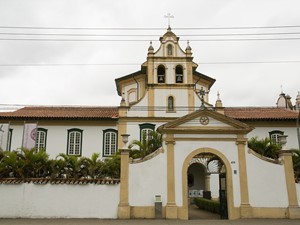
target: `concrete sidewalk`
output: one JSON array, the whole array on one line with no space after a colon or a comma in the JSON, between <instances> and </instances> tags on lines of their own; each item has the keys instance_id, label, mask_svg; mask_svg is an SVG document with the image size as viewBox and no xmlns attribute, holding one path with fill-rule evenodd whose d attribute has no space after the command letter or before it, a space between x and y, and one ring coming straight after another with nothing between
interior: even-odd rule
<instances>
[{"instance_id":1,"label":"concrete sidewalk","mask_svg":"<svg viewBox=\"0 0 300 225\"><path fill-rule=\"evenodd\" d=\"M150 219L138 220L113 220L91 219L0 219L0 225L183 225L228 225L284 225L300 225L300 220L275 219L250 219L228 220L190 220L186 221L182 220L154 220Z\"/></svg>"}]
</instances>

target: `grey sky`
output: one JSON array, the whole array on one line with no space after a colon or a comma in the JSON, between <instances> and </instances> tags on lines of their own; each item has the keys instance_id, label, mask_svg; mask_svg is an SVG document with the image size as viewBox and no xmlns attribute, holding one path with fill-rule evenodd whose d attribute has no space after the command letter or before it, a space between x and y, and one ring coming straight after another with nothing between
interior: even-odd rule
<instances>
[{"instance_id":1,"label":"grey sky","mask_svg":"<svg viewBox=\"0 0 300 225\"><path fill-rule=\"evenodd\" d=\"M167 21L163 16L170 12L175 18L171 20L171 26L176 34L183 40L189 39L195 62L199 65L197 70L217 80L210 93L210 102L214 103L216 99L216 92L220 92L224 106L275 106L282 84L284 93L291 95L293 103L300 88L300 63L236 64L204 64L210 62L245 62L300 61L300 40L242 41L193 41L193 39L258 38L300 38L300 34L286 35L211 37L186 37L187 34L246 33L300 32L300 27L280 29L218 30L176 30L176 28L197 27L248 27L300 25L300 0L200 0L170 1L154 0L150 1L130 0L0 0L0 26L51 27L58 27L151 28L167 28ZM55 30L12 29L0 28L0 33L65 33L88 34L154 34L154 37L130 37L129 39L143 39L148 41L107 42L93 41L11 41L0 40L0 104L53 105L119 105L120 99L115 88L114 79L139 70L142 63L146 60L149 41L152 40L155 51L159 46L159 38L167 30L143 31ZM0 39L7 38L102 39L110 39L103 37L21 36L0 34ZM2 66L9 64L126 64L130 63L135 65L69 66ZM181 48L185 49L187 41L180 41Z\"/></svg>"}]
</instances>

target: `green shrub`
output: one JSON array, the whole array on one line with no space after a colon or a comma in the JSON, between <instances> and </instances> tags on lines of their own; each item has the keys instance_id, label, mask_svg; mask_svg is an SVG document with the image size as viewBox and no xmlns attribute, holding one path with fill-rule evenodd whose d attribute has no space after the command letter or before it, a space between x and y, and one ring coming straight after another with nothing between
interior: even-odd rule
<instances>
[{"instance_id":1,"label":"green shrub","mask_svg":"<svg viewBox=\"0 0 300 225\"><path fill-rule=\"evenodd\" d=\"M30 150L26 149L21 149L21 151L12 151L12 152L0 150L0 178L51 178L49 179L64 178L70 179L91 178L95 179L104 178L120 178L120 156L117 154L111 157L108 157L104 159L100 159L98 153L94 153L91 158L71 156L64 154L60 154L54 159L49 159L48 154L44 151L36 151L34 148Z\"/></svg>"},{"instance_id":2,"label":"green shrub","mask_svg":"<svg viewBox=\"0 0 300 225\"><path fill-rule=\"evenodd\" d=\"M201 198L195 198L194 201L198 208L215 213L220 214L220 202L215 201L207 199Z\"/></svg>"}]
</instances>

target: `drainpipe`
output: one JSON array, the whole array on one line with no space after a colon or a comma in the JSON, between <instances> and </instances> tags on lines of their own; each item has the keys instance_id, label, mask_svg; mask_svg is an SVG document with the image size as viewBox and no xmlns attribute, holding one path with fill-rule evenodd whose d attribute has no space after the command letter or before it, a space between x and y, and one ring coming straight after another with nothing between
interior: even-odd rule
<instances>
[{"instance_id":1,"label":"drainpipe","mask_svg":"<svg viewBox=\"0 0 300 225\"><path fill-rule=\"evenodd\" d=\"M299 151L300 149L300 132L299 127L300 113L300 108L298 109L299 113L297 119L297 131L298 143Z\"/></svg>"}]
</instances>

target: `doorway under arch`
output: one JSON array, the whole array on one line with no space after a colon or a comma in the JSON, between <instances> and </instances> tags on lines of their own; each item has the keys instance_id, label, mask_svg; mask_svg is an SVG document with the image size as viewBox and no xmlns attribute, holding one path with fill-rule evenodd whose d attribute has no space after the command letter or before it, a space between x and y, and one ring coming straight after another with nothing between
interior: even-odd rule
<instances>
[{"instance_id":1,"label":"doorway under arch","mask_svg":"<svg viewBox=\"0 0 300 225\"><path fill-rule=\"evenodd\" d=\"M187 215L183 216L187 219L189 218L189 205L191 202L191 197L198 197L211 198L210 181L211 176L213 173L215 177L218 173L218 190L219 188L218 197L220 200L220 204L223 211L220 211L220 218L225 219L232 218L233 208L233 195L232 174L232 170L229 162L224 154L215 149L209 148L199 148L190 153L186 158L183 165L182 174L182 185L183 212ZM197 169L201 173L200 176L195 179L195 173L197 173ZM216 198L216 188L215 186L213 197ZM195 190L191 189L191 187L194 181L194 186ZM204 188L199 190L198 188ZM213 179L216 180L216 177Z\"/></svg>"}]
</instances>

